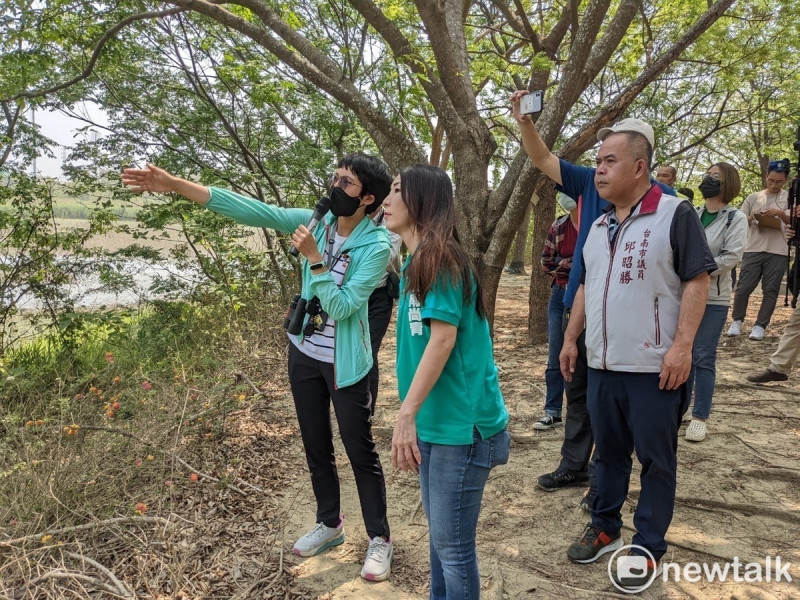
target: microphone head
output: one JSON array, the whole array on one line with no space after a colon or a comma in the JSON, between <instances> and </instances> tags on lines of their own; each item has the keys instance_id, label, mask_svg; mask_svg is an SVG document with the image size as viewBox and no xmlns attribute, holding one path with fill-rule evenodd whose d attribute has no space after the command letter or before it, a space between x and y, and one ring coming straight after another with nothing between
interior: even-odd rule
<instances>
[{"instance_id":1,"label":"microphone head","mask_svg":"<svg viewBox=\"0 0 800 600\"><path fill-rule=\"evenodd\" d=\"M330 197L324 194L320 199L316 205L314 211L320 215L320 216L325 215L329 211L332 204L332 201Z\"/></svg>"}]
</instances>

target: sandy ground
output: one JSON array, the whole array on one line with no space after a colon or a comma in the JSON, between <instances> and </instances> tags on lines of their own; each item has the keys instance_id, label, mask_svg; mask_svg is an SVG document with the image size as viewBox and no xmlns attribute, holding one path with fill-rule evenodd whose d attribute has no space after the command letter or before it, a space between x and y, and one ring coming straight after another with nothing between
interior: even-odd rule
<instances>
[{"instance_id":1,"label":"sandy ground","mask_svg":"<svg viewBox=\"0 0 800 600\"><path fill-rule=\"evenodd\" d=\"M776 344L791 309L783 308L782 298L764 342L722 338L716 396L707 440L697 445L683 440L684 423L679 444L678 500L668 539L671 544L665 559L674 563L739 561L764 563L767 556L781 556L783 563L789 562L794 582L656 582L639 597L716 599L773 598L800 598L800 554L797 541L800 530L799 467L800 401L798 373L789 383L757 386L746 383L745 374L763 367ZM530 427L540 415L543 402L546 347L525 345L525 314L512 308L527 294L528 277L504 275L499 292L495 348L504 393L511 416L510 429L521 440L513 443L510 464L494 471L486 489L477 539L484 599L625 597L609 581L606 559L585 567L571 563L564 554L589 519L578 505L584 489L574 488L548 493L536 489L536 477L557 467L563 429L535 433ZM281 540L273 535L274 551L280 552L294 579L289 588L299 597L322 599L427 599L428 569L427 525L420 507L416 477L390 470L390 439L398 402L394 374L394 329L388 333L381 352L382 384L374 429L386 472L389 515L396 552L391 581L375 584L360 580L359 571L367 543L352 474L341 446L337 445L347 536L345 544L307 560L290 555L293 540L313 524L314 504L298 436L285 437L292 451L285 455L292 473L285 473L284 488L276 499L274 518L281 521ZM623 510L625 541L630 543L633 512L639 487L636 460L629 499ZM289 396L271 402L269 410L250 419L275 419L279 407L287 428L297 430L292 421Z\"/></svg>"}]
</instances>

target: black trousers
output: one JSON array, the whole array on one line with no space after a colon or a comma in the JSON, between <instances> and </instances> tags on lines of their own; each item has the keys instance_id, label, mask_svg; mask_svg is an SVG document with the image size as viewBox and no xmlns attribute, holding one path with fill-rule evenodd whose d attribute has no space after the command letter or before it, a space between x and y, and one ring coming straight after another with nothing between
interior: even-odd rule
<instances>
[{"instance_id":1,"label":"black trousers","mask_svg":"<svg viewBox=\"0 0 800 600\"><path fill-rule=\"evenodd\" d=\"M560 468L578 472L585 472L589 464L594 442L587 402L588 368L584 330L577 339L578 356L571 382L565 382L565 394L567 402L567 412L564 427L565 438L562 444ZM565 311L564 324L565 330L569 319L569 311Z\"/></svg>"},{"instance_id":2,"label":"black trousers","mask_svg":"<svg viewBox=\"0 0 800 600\"><path fill-rule=\"evenodd\" d=\"M372 397L370 409L373 416L378 395L379 379L378 353L390 321L393 307L393 299L389 296L386 285L375 289L368 300L368 318L373 360L373 365L368 374L369 388Z\"/></svg>"},{"instance_id":3,"label":"black trousers","mask_svg":"<svg viewBox=\"0 0 800 600\"><path fill-rule=\"evenodd\" d=\"M322 522L329 527L337 527L340 517L340 488L334 452L330 407L332 402L343 443L355 477L363 517L369 537L384 536L388 538L390 534L386 511L386 497L384 475L371 431L370 400L367 377L353 385L336 389L333 365L308 357L290 343L289 350L288 372L303 443L317 505L316 522Z\"/></svg>"}]
</instances>

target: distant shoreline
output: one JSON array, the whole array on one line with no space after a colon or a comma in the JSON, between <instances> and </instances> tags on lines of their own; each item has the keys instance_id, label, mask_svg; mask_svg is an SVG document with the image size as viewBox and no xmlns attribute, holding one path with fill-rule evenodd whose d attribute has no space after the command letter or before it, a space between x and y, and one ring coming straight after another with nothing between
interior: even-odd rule
<instances>
[{"instance_id":1,"label":"distant shoreline","mask_svg":"<svg viewBox=\"0 0 800 600\"><path fill-rule=\"evenodd\" d=\"M169 250L187 242L179 230L167 228L168 232L175 237L170 238L142 239L136 239L133 235L121 232L111 232L91 237L86 243L87 248L101 248L110 252L117 251L133 244L160 250ZM250 249L266 251L267 247L260 231L254 227L252 235L240 241ZM89 224L88 220L82 219L72 219L56 218L55 221L60 230L66 229L87 228ZM135 221L131 221L129 226L133 229L138 228ZM147 231L143 227L140 231ZM154 231L150 230L151 236Z\"/></svg>"}]
</instances>

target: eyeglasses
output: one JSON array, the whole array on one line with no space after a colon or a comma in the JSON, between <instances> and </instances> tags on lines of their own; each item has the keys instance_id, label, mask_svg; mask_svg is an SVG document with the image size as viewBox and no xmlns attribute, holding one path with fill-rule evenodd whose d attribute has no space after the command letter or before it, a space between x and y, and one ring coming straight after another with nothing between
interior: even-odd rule
<instances>
[{"instance_id":1,"label":"eyeglasses","mask_svg":"<svg viewBox=\"0 0 800 600\"><path fill-rule=\"evenodd\" d=\"M785 178L776 180L777 179L767 178L765 182L769 185L777 186L781 186L785 184L786 180Z\"/></svg>"},{"instance_id":2,"label":"eyeglasses","mask_svg":"<svg viewBox=\"0 0 800 600\"><path fill-rule=\"evenodd\" d=\"M349 177L347 176L341 176L341 178L338 174L334 173L329 176L328 183L329 187L338 187L342 189L347 189L351 184L362 188L362 184L358 183Z\"/></svg>"},{"instance_id":3,"label":"eyeglasses","mask_svg":"<svg viewBox=\"0 0 800 600\"><path fill-rule=\"evenodd\" d=\"M720 181L721 177L720 174L716 173L706 173L705 172L704 177L705 178L711 179L715 181Z\"/></svg>"}]
</instances>

